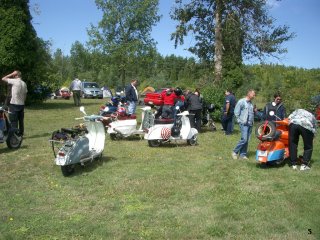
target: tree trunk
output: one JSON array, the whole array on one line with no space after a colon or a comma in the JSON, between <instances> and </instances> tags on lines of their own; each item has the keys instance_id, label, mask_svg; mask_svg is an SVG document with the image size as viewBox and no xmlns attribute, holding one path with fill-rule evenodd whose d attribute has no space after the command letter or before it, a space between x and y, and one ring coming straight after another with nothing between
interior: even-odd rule
<instances>
[{"instance_id":1,"label":"tree trunk","mask_svg":"<svg viewBox=\"0 0 320 240\"><path fill-rule=\"evenodd\" d=\"M222 17L222 2L221 0L217 0L216 2L215 21L216 22L215 27L215 60L214 65L215 77L214 82L219 85L222 81L222 58L223 52L222 33L222 23L221 25Z\"/></svg>"}]
</instances>

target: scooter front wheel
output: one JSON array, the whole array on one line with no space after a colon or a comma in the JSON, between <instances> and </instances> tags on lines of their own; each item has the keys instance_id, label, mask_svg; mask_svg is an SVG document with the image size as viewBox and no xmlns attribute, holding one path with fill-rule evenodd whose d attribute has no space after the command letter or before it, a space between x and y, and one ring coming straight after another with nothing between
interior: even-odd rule
<instances>
[{"instance_id":1,"label":"scooter front wheel","mask_svg":"<svg viewBox=\"0 0 320 240\"><path fill-rule=\"evenodd\" d=\"M195 146L197 143L197 139L196 135L193 135L189 140L188 138L187 143L192 146Z\"/></svg>"},{"instance_id":2,"label":"scooter front wheel","mask_svg":"<svg viewBox=\"0 0 320 240\"><path fill-rule=\"evenodd\" d=\"M150 147L159 147L161 144L161 140L148 140L148 143Z\"/></svg>"},{"instance_id":3,"label":"scooter front wheel","mask_svg":"<svg viewBox=\"0 0 320 240\"><path fill-rule=\"evenodd\" d=\"M65 166L61 166L61 169L63 176L67 177L71 175L71 173L72 175L75 169L75 166L73 165L63 165Z\"/></svg>"}]
</instances>

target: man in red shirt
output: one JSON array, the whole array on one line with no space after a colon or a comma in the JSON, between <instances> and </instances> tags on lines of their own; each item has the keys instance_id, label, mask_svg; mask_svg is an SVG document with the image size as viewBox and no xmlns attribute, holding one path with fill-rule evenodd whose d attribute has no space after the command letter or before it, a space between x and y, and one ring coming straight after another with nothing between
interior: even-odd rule
<instances>
[{"instance_id":1,"label":"man in red shirt","mask_svg":"<svg viewBox=\"0 0 320 240\"><path fill-rule=\"evenodd\" d=\"M171 89L164 90L161 94L164 101L164 104L162 109L162 113L161 117L164 118L173 118L174 109L173 109L175 105L178 100L183 101L184 101L184 96L181 94L180 96L179 93L181 91L176 91L181 89L178 88L174 89L171 88ZM178 96L177 94L178 92ZM182 94L182 91L181 92Z\"/></svg>"}]
</instances>

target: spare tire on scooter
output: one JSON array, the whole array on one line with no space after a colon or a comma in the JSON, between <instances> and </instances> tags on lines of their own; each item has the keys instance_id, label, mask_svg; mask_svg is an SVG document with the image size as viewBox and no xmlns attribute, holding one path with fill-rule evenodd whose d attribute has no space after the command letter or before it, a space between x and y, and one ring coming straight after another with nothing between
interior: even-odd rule
<instances>
[{"instance_id":1,"label":"spare tire on scooter","mask_svg":"<svg viewBox=\"0 0 320 240\"><path fill-rule=\"evenodd\" d=\"M262 123L256 127L255 132L255 134L258 139L263 141L268 140L272 140L276 133L276 124L274 122L270 121L267 122L263 123Z\"/></svg>"}]
</instances>

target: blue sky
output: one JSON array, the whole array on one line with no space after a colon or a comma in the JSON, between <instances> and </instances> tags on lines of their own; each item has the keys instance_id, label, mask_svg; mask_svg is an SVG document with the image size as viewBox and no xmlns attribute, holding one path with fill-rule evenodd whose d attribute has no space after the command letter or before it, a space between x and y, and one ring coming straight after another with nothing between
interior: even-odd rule
<instances>
[{"instance_id":1,"label":"blue sky","mask_svg":"<svg viewBox=\"0 0 320 240\"><path fill-rule=\"evenodd\" d=\"M67 55L69 55L70 47L75 41L79 41L84 44L88 39L87 30L91 24L96 25L102 19L102 14L96 7L94 0L30 0L30 8L33 18L32 22L38 36L45 40L50 40L53 45L53 50L60 48ZM296 33L296 37L283 45L288 49L288 53L281 57L280 61L274 59L270 62L291 66L306 68L320 68L320 13L320 0L283 0L280 2L273 0L269 0L271 8L270 13L277 21L275 22L279 25L285 24L289 26L291 31ZM161 21L153 28L152 37L158 42L157 46L158 52L164 56L174 54L178 56L188 57L193 56L185 49L194 44L192 38L188 38L185 42L185 45L175 49L171 40L170 42L170 34L174 31L175 23L170 18L169 13L174 1L172 0L160 0L160 13L162 16ZM257 63L253 60L246 63L251 64ZM33 10L38 8L38 11Z\"/></svg>"}]
</instances>

